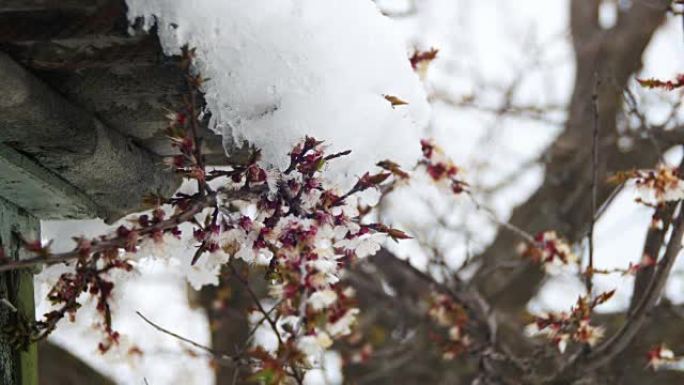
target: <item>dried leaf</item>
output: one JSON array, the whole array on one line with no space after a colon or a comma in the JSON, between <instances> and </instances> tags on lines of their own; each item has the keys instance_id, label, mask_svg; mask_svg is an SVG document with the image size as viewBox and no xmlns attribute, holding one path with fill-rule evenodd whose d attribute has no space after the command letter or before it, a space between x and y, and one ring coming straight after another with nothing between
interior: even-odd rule
<instances>
[{"instance_id":1,"label":"dried leaf","mask_svg":"<svg viewBox=\"0 0 684 385\"><path fill-rule=\"evenodd\" d=\"M383 95L386 100L390 102L392 107L394 108L395 106L406 105L409 103L395 96L389 95Z\"/></svg>"}]
</instances>

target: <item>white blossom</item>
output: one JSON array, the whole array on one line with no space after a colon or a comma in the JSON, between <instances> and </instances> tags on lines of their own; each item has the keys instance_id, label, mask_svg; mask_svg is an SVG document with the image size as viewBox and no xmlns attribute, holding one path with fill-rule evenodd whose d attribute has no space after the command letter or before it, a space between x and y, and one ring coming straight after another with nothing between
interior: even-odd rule
<instances>
[{"instance_id":1,"label":"white blossom","mask_svg":"<svg viewBox=\"0 0 684 385\"><path fill-rule=\"evenodd\" d=\"M337 293L333 290L328 289L314 292L308 299L307 301L311 306L316 311L324 309L336 302L338 297Z\"/></svg>"},{"instance_id":2,"label":"white blossom","mask_svg":"<svg viewBox=\"0 0 684 385\"><path fill-rule=\"evenodd\" d=\"M303 209L307 210L311 210L317 206L320 201L321 191L316 189L313 189L307 193L303 194L301 198L301 205Z\"/></svg>"},{"instance_id":3,"label":"white blossom","mask_svg":"<svg viewBox=\"0 0 684 385\"><path fill-rule=\"evenodd\" d=\"M342 247L354 251L359 258L363 258L374 254L380 250L382 242L386 239L386 235L381 233L375 233L371 234L365 234L359 237L338 241L335 245L337 247Z\"/></svg>"},{"instance_id":4,"label":"white blossom","mask_svg":"<svg viewBox=\"0 0 684 385\"><path fill-rule=\"evenodd\" d=\"M308 356L320 357L328 347L332 346L333 341L327 333L323 332L319 332L315 335L309 335L301 337L297 341L297 348L303 353Z\"/></svg>"},{"instance_id":5,"label":"white blossom","mask_svg":"<svg viewBox=\"0 0 684 385\"><path fill-rule=\"evenodd\" d=\"M341 318L337 320L333 323L327 325L326 329L329 334L334 337L344 336L351 333L351 328L356 321L356 316L359 312L359 309L353 308L347 311Z\"/></svg>"},{"instance_id":6,"label":"white blossom","mask_svg":"<svg viewBox=\"0 0 684 385\"><path fill-rule=\"evenodd\" d=\"M235 258L240 259L241 259L245 262L250 264L254 262L256 258L256 255L254 250L251 244L243 244L235 255Z\"/></svg>"}]
</instances>

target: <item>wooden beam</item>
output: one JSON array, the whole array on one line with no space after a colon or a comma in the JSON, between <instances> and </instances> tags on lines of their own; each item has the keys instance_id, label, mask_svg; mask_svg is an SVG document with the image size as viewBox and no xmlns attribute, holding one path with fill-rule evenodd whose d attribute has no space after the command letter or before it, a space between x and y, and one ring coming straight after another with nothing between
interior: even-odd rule
<instances>
[{"instance_id":1,"label":"wooden beam","mask_svg":"<svg viewBox=\"0 0 684 385\"><path fill-rule=\"evenodd\" d=\"M99 216L111 222L127 213L140 209L143 196L151 192L156 192L167 196L172 194L180 184L180 179L164 168L160 157L139 146L130 138L106 126L90 114L66 100L6 55L0 53L0 88L4 90L0 95L0 142L54 173L87 196L97 205Z\"/></svg>"},{"instance_id":2,"label":"wooden beam","mask_svg":"<svg viewBox=\"0 0 684 385\"><path fill-rule=\"evenodd\" d=\"M0 196L37 217L42 219L81 218L91 218L105 213L104 208L100 207L86 195L55 174L41 166L36 162L5 145L0 144L0 192Z\"/></svg>"},{"instance_id":3,"label":"wooden beam","mask_svg":"<svg viewBox=\"0 0 684 385\"><path fill-rule=\"evenodd\" d=\"M104 2L103 0L3 0L2 4L0 4L0 12L17 12L36 11L57 9L62 10L77 10L83 12L92 12L96 7Z\"/></svg>"},{"instance_id":4,"label":"wooden beam","mask_svg":"<svg viewBox=\"0 0 684 385\"><path fill-rule=\"evenodd\" d=\"M57 38L83 36L97 34L108 34L117 33L121 35L126 35L127 24L125 0L48 0L44 1L32 0L1 0L0 5L0 43L11 41L21 41L48 40Z\"/></svg>"}]
</instances>

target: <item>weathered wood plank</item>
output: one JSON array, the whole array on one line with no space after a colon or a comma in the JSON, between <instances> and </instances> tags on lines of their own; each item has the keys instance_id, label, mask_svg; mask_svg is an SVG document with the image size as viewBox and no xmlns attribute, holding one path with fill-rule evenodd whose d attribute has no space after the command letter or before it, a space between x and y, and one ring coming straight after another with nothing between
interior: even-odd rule
<instances>
[{"instance_id":1,"label":"weathered wood plank","mask_svg":"<svg viewBox=\"0 0 684 385\"><path fill-rule=\"evenodd\" d=\"M92 218L104 210L99 207L86 195L58 176L21 154L6 145L0 144L0 192L0 196L18 206L23 208L34 216L43 219L80 218Z\"/></svg>"},{"instance_id":2,"label":"weathered wood plank","mask_svg":"<svg viewBox=\"0 0 684 385\"><path fill-rule=\"evenodd\" d=\"M99 5L103 3L103 0L4 0L0 5L0 12L36 11L44 10L57 9L63 10L68 9L77 10L86 12L91 11Z\"/></svg>"},{"instance_id":3,"label":"weathered wood plank","mask_svg":"<svg viewBox=\"0 0 684 385\"><path fill-rule=\"evenodd\" d=\"M126 213L139 209L143 196L153 191L170 196L179 185L181 181L162 165L161 158L141 147L130 138L105 126L90 114L66 100L28 72L6 55L0 54L0 105L0 141L55 173L88 196L99 207L103 208L99 216L107 220L114 220Z\"/></svg>"},{"instance_id":4,"label":"weathered wood plank","mask_svg":"<svg viewBox=\"0 0 684 385\"><path fill-rule=\"evenodd\" d=\"M4 0L0 4L0 42L17 41L49 40L51 39L99 34L112 34L117 33L123 36L126 34L127 22L125 10L125 2L121 0L81 1L74 0L62 1L57 0L41 2L34 0L21 3L17 0L10 1Z\"/></svg>"}]
</instances>

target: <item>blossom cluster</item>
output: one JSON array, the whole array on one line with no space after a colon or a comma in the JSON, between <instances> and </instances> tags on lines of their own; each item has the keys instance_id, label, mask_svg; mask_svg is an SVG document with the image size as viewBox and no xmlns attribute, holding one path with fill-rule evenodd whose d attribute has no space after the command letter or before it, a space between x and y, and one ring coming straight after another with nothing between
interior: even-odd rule
<instances>
[{"instance_id":1,"label":"blossom cluster","mask_svg":"<svg viewBox=\"0 0 684 385\"><path fill-rule=\"evenodd\" d=\"M661 88L670 91L684 86L684 74L678 74L674 80L667 80L665 81L653 78L645 79L637 79L638 83L643 87L648 88Z\"/></svg>"},{"instance_id":2,"label":"blossom cluster","mask_svg":"<svg viewBox=\"0 0 684 385\"><path fill-rule=\"evenodd\" d=\"M468 185L462 180L458 178L461 170L453 162L444 152L444 151L431 140L424 139L420 141L423 157L419 165L424 166L426 171L429 176L437 185L446 187L456 194L459 194L465 191Z\"/></svg>"},{"instance_id":3,"label":"blossom cluster","mask_svg":"<svg viewBox=\"0 0 684 385\"><path fill-rule=\"evenodd\" d=\"M640 195L639 202L645 203L650 205L673 201L684 200L684 182L681 178L679 170L675 168L661 164L653 170L634 170L618 173L611 178L612 182L623 183L629 180L633 180Z\"/></svg>"},{"instance_id":4,"label":"blossom cluster","mask_svg":"<svg viewBox=\"0 0 684 385\"><path fill-rule=\"evenodd\" d=\"M654 170L640 171L635 171L633 176L638 190L647 196L653 194L657 202L659 203L684 199L684 182L680 177L678 169L661 165Z\"/></svg>"},{"instance_id":5,"label":"blossom cluster","mask_svg":"<svg viewBox=\"0 0 684 385\"><path fill-rule=\"evenodd\" d=\"M654 370L658 370L660 368L664 366L670 365L680 360L680 358L676 357L673 351L669 349L665 344L661 344L650 349L646 354L647 358L648 366Z\"/></svg>"},{"instance_id":6,"label":"blossom cluster","mask_svg":"<svg viewBox=\"0 0 684 385\"><path fill-rule=\"evenodd\" d=\"M422 51L416 50L410 58L410 64L414 71L418 73L422 80L426 77L428 68L431 62L436 59L438 54L439 50L435 48L432 48L426 51Z\"/></svg>"},{"instance_id":7,"label":"blossom cluster","mask_svg":"<svg viewBox=\"0 0 684 385\"><path fill-rule=\"evenodd\" d=\"M569 243L557 235L556 231L545 231L537 234L534 238L534 242L529 242L521 243L518 247L518 253L534 262L541 264L548 270L554 267L573 264L577 263L579 259L577 255L573 253Z\"/></svg>"},{"instance_id":8,"label":"blossom cluster","mask_svg":"<svg viewBox=\"0 0 684 385\"><path fill-rule=\"evenodd\" d=\"M428 312L430 318L439 329L431 333L431 337L440 348L442 353L442 358L446 360L451 360L463 353L470 346L470 339L464 330L466 324L468 319L465 309L448 295L433 293L429 301L430 306Z\"/></svg>"},{"instance_id":9,"label":"blossom cluster","mask_svg":"<svg viewBox=\"0 0 684 385\"><path fill-rule=\"evenodd\" d=\"M32 333L28 336L28 340L34 341L44 338L56 328L59 321L66 317L73 320L81 305L79 301L83 292L94 298L97 312L101 315L101 320L96 323L96 327L103 332L103 338L98 346L99 352L106 353L112 346L120 344L120 334L112 328L112 316L109 302L114 288L114 281L110 275L116 270L127 272L133 271L133 266L128 260L119 258L119 252L115 249L109 249L90 255L91 246L98 243L98 239L90 240L78 238L74 240L77 244L76 249L80 256L74 266L73 270L61 274L55 285L48 291L47 298L55 308L43 315L43 319L36 322L32 326ZM24 248L39 255L49 256L49 245L42 246L39 242L24 243ZM130 240L134 235L127 233L125 237ZM105 237L101 237L99 241L105 241Z\"/></svg>"},{"instance_id":10,"label":"blossom cluster","mask_svg":"<svg viewBox=\"0 0 684 385\"><path fill-rule=\"evenodd\" d=\"M592 299L586 296L580 297L569 312L554 312L541 314L534 317L534 321L526 327L527 334L533 336L541 336L545 338L558 348L561 353L565 351L569 342L574 342L594 346L604 335L605 331L603 327L591 325L591 315L595 307L607 301L614 295L614 291L609 291L601 294Z\"/></svg>"},{"instance_id":11,"label":"blossom cluster","mask_svg":"<svg viewBox=\"0 0 684 385\"><path fill-rule=\"evenodd\" d=\"M260 361L254 373L256 377L285 378L287 374L314 365L334 340L350 334L359 310L355 307L354 290L339 283L344 267L358 259L374 254L387 237L404 233L380 224L362 224L358 209L351 201L354 194L372 188L377 188L390 177L391 173L364 174L348 192L342 192L331 186L320 176L329 161L345 154L326 154L322 143L312 138L307 138L290 152L291 163L285 171L266 170L254 163L244 166L242 172L230 174L231 189L248 187L258 193L246 203L255 209L248 216L244 210L211 209L202 226L196 226L193 233L200 251L193 260L195 265L202 265L215 272L219 271L221 266L238 259L250 265L262 265L267 271L266 276L270 283L269 294L277 304L272 316L279 342L277 351L266 353L263 349L255 348L250 353Z\"/></svg>"}]
</instances>

